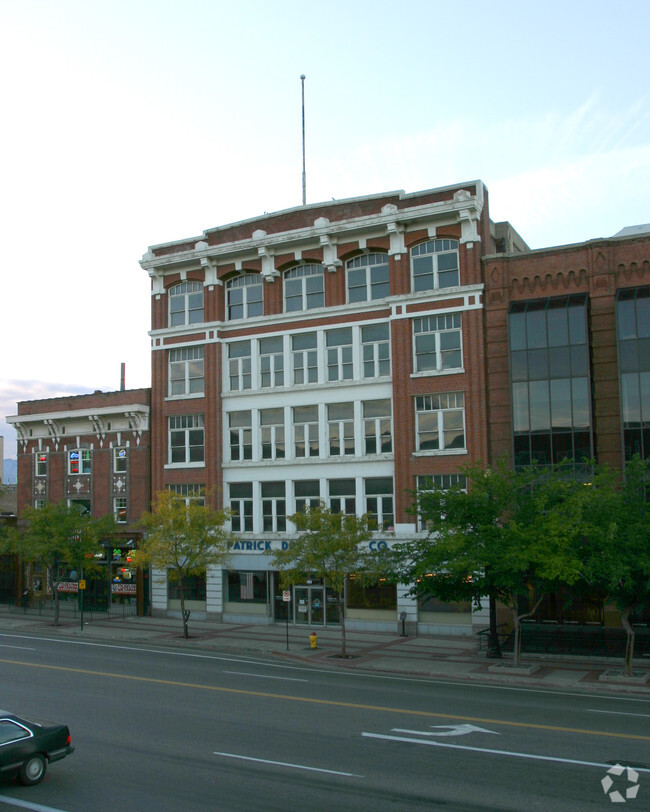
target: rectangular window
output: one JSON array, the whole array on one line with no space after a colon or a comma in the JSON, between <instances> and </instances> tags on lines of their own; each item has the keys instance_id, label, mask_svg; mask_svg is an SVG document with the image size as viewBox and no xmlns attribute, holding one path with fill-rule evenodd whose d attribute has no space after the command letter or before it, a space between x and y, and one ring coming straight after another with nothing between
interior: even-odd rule
<instances>
[{"instance_id":1,"label":"rectangular window","mask_svg":"<svg viewBox=\"0 0 650 812\"><path fill-rule=\"evenodd\" d=\"M318 383L317 333L313 333L303 333L292 336L292 348L293 380L294 384Z\"/></svg>"},{"instance_id":2,"label":"rectangular window","mask_svg":"<svg viewBox=\"0 0 650 812\"><path fill-rule=\"evenodd\" d=\"M286 531L286 509L285 486L285 482L268 482L261 483L263 530L265 532L282 532Z\"/></svg>"},{"instance_id":3,"label":"rectangular window","mask_svg":"<svg viewBox=\"0 0 650 812\"><path fill-rule=\"evenodd\" d=\"M35 473L37 477L43 477L47 476L47 453L38 452L35 456Z\"/></svg>"},{"instance_id":4,"label":"rectangular window","mask_svg":"<svg viewBox=\"0 0 650 812\"><path fill-rule=\"evenodd\" d=\"M250 340L231 342L228 346L228 355L229 387L230 391L238 391L251 389L252 382L251 375L251 344Z\"/></svg>"},{"instance_id":5,"label":"rectangular window","mask_svg":"<svg viewBox=\"0 0 650 812\"><path fill-rule=\"evenodd\" d=\"M167 486L168 489L180 496L184 497L186 505L193 503L201 506L205 505L205 484L183 484L171 484Z\"/></svg>"},{"instance_id":6,"label":"rectangular window","mask_svg":"<svg viewBox=\"0 0 650 812\"><path fill-rule=\"evenodd\" d=\"M91 449L76 449L68 452L68 473L71 475L85 475L91 473Z\"/></svg>"},{"instance_id":7,"label":"rectangular window","mask_svg":"<svg viewBox=\"0 0 650 812\"><path fill-rule=\"evenodd\" d=\"M383 399L363 402L365 454L392 453L391 408L391 399Z\"/></svg>"},{"instance_id":8,"label":"rectangular window","mask_svg":"<svg viewBox=\"0 0 650 812\"><path fill-rule=\"evenodd\" d=\"M259 414L260 418L260 430L262 445L262 459L281 459L285 458L285 443L284 410L283 408L260 410Z\"/></svg>"},{"instance_id":9,"label":"rectangular window","mask_svg":"<svg viewBox=\"0 0 650 812\"><path fill-rule=\"evenodd\" d=\"M294 447L295 458L319 456L319 435L318 406L312 406L293 407Z\"/></svg>"},{"instance_id":10,"label":"rectangular window","mask_svg":"<svg viewBox=\"0 0 650 812\"><path fill-rule=\"evenodd\" d=\"M389 323L362 326L361 333L363 368L363 378L373 378L390 375L390 338Z\"/></svg>"},{"instance_id":11,"label":"rectangular window","mask_svg":"<svg viewBox=\"0 0 650 812\"><path fill-rule=\"evenodd\" d=\"M250 572L230 571L228 574L228 601L232 603L244 602L265 604L267 601L267 573L264 571Z\"/></svg>"},{"instance_id":12,"label":"rectangular window","mask_svg":"<svg viewBox=\"0 0 650 812\"><path fill-rule=\"evenodd\" d=\"M464 405L464 392L454 392L416 397L417 451L439 451L465 448Z\"/></svg>"},{"instance_id":13,"label":"rectangular window","mask_svg":"<svg viewBox=\"0 0 650 812\"><path fill-rule=\"evenodd\" d=\"M320 488L318 480L302 480L294 482L294 494L295 498L296 512L304 512L306 509L318 507L320 503Z\"/></svg>"},{"instance_id":14,"label":"rectangular window","mask_svg":"<svg viewBox=\"0 0 650 812\"><path fill-rule=\"evenodd\" d=\"M638 454L642 459L650 459L650 286L618 290L616 308L619 369L619 382L621 397L621 410L624 444L624 454L626 462ZM582 392L582 407L577 410L583 424L588 413L587 393Z\"/></svg>"},{"instance_id":15,"label":"rectangular window","mask_svg":"<svg viewBox=\"0 0 650 812\"><path fill-rule=\"evenodd\" d=\"M327 406L328 416L329 456L343 456L355 454L354 428L354 403L340 403L338 404L331 404Z\"/></svg>"},{"instance_id":16,"label":"rectangular window","mask_svg":"<svg viewBox=\"0 0 650 812\"><path fill-rule=\"evenodd\" d=\"M240 461L252 459L252 433L251 410L232 412L228 414L230 445L230 457L231 461Z\"/></svg>"},{"instance_id":17,"label":"rectangular window","mask_svg":"<svg viewBox=\"0 0 650 812\"><path fill-rule=\"evenodd\" d=\"M364 483L365 488L366 506L365 512L371 515L377 525L377 529L384 530L394 530L394 514L393 481L392 477L367 478Z\"/></svg>"},{"instance_id":18,"label":"rectangular window","mask_svg":"<svg viewBox=\"0 0 650 812\"><path fill-rule=\"evenodd\" d=\"M126 473L127 469L127 449L124 447L114 447L113 452L113 467L114 473Z\"/></svg>"},{"instance_id":19,"label":"rectangular window","mask_svg":"<svg viewBox=\"0 0 650 812\"><path fill-rule=\"evenodd\" d=\"M330 510L334 513L342 513L346 515L356 515L356 486L354 478L348 479L337 479L328 481L329 499L329 504Z\"/></svg>"},{"instance_id":20,"label":"rectangular window","mask_svg":"<svg viewBox=\"0 0 650 812\"><path fill-rule=\"evenodd\" d=\"M248 483L231 483L229 487L230 501L230 509L232 513L231 524L231 528L233 532L253 532L253 488L252 483Z\"/></svg>"},{"instance_id":21,"label":"rectangular window","mask_svg":"<svg viewBox=\"0 0 650 812\"><path fill-rule=\"evenodd\" d=\"M342 329L331 330L326 332L327 361L328 381L340 381L353 379L353 363L352 328L340 328Z\"/></svg>"},{"instance_id":22,"label":"rectangular window","mask_svg":"<svg viewBox=\"0 0 650 812\"><path fill-rule=\"evenodd\" d=\"M458 487L463 490L467 490L467 480L465 475L457 474L434 474L426 476L417 476L416 481L416 487L418 492L425 492L435 490L448 490L453 487ZM418 530L425 531L430 529L426 520L418 513Z\"/></svg>"},{"instance_id":23,"label":"rectangular window","mask_svg":"<svg viewBox=\"0 0 650 812\"><path fill-rule=\"evenodd\" d=\"M116 497L114 500L114 517L116 523L127 523L127 497Z\"/></svg>"},{"instance_id":24,"label":"rectangular window","mask_svg":"<svg viewBox=\"0 0 650 812\"><path fill-rule=\"evenodd\" d=\"M169 359L169 396L179 396L204 393L204 346L190 347L170 350L168 355Z\"/></svg>"},{"instance_id":25,"label":"rectangular window","mask_svg":"<svg viewBox=\"0 0 650 812\"><path fill-rule=\"evenodd\" d=\"M259 354L260 388L271 388L284 386L283 336L276 337L259 339Z\"/></svg>"},{"instance_id":26,"label":"rectangular window","mask_svg":"<svg viewBox=\"0 0 650 812\"><path fill-rule=\"evenodd\" d=\"M169 417L169 463L174 464L204 463L204 415L180 415Z\"/></svg>"},{"instance_id":27,"label":"rectangular window","mask_svg":"<svg viewBox=\"0 0 650 812\"><path fill-rule=\"evenodd\" d=\"M183 587L184 600L189 601L206 601L206 580L205 573L198 575L189 575L185 577ZM180 600L180 586L178 582L169 580L168 583L168 599L173 600Z\"/></svg>"},{"instance_id":28,"label":"rectangular window","mask_svg":"<svg viewBox=\"0 0 650 812\"><path fill-rule=\"evenodd\" d=\"M428 371L435 372L441 372L451 370L462 369L461 329L461 313L450 314L413 319L413 324L415 371L420 372Z\"/></svg>"},{"instance_id":29,"label":"rectangular window","mask_svg":"<svg viewBox=\"0 0 650 812\"><path fill-rule=\"evenodd\" d=\"M35 509L42 509L45 505L47 503L47 499L44 499L38 498L34 500L34 505Z\"/></svg>"}]
</instances>

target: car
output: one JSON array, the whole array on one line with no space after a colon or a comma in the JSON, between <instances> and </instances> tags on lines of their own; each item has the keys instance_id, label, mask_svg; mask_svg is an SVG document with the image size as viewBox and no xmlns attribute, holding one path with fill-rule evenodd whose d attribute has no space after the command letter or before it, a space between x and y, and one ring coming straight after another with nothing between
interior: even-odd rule
<instances>
[{"instance_id":1,"label":"car","mask_svg":"<svg viewBox=\"0 0 650 812\"><path fill-rule=\"evenodd\" d=\"M10 712L0 710L0 776L16 777L24 785L38 784L45 776L48 764L61 759L73 753L75 748L71 744L71 736L67 725L31 721Z\"/></svg>"}]
</instances>

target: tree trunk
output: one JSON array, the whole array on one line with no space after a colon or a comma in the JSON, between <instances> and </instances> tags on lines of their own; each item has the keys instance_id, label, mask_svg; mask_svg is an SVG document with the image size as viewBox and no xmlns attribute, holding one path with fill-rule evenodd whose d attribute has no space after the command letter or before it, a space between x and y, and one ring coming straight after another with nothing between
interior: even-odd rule
<instances>
[{"instance_id":1,"label":"tree trunk","mask_svg":"<svg viewBox=\"0 0 650 812\"><path fill-rule=\"evenodd\" d=\"M179 579L180 601L182 618L183 622L183 628L184 638L188 639L189 636L188 631L188 616L185 611L184 592L184 578L181 576Z\"/></svg>"},{"instance_id":2,"label":"tree trunk","mask_svg":"<svg viewBox=\"0 0 650 812\"><path fill-rule=\"evenodd\" d=\"M489 593L489 622L488 641L486 657L490 659L500 659L502 656L499 640L497 627L496 604L496 599L493 593Z\"/></svg>"},{"instance_id":3,"label":"tree trunk","mask_svg":"<svg viewBox=\"0 0 650 812\"><path fill-rule=\"evenodd\" d=\"M520 665L521 653L521 621L533 615L543 600L543 596L540 596L530 611L522 615L518 615L518 596L513 594L513 611L514 633L513 658L513 665L516 667Z\"/></svg>"},{"instance_id":4,"label":"tree trunk","mask_svg":"<svg viewBox=\"0 0 650 812\"><path fill-rule=\"evenodd\" d=\"M344 605L343 593L338 593L337 607L338 607L339 618L341 626L341 658L347 658L346 645L346 632L345 628Z\"/></svg>"},{"instance_id":5,"label":"tree trunk","mask_svg":"<svg viewBox=\"0 0 650 812\"><path fill-rule=\"evenodd\" d=\"M624 610L621 617L621 621L626 633L625 666L625 676L632 676L632 662L634 654L635 636L634 630L630 623L629 618L631 611L631 607L627 606Z\"/></svg>"}]
</instances>

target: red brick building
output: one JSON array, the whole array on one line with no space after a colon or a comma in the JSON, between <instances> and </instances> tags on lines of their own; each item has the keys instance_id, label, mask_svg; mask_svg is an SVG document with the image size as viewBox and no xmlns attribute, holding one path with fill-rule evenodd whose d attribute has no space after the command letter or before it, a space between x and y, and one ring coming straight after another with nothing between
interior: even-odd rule
<instances>
[{"instance_id":1,"label":"red brick building","mask_svg":"<svg viewBox=\"0 0 650 812\"><path fill-rule=\"evenodd\" d=\"M137 587L135 571L125 567L126 551L136 545L141 534L138 528L139 516L150 507L150 450L149 435L150 389L136 389L22 402L18 403L18 414L7 418L18 433L18 450L17 503L19 516L26 506L38 507L48 501L75 504L97 517L113 513L120 532L106 547L105 560L106 568L100 577L94 579L87 595L89 605L103 605L114 600L139 602L141 610L148 603L141 584ZM29 588L36 600L47 597L47 578L32 574Z\"/></svg>"}]
</instances>

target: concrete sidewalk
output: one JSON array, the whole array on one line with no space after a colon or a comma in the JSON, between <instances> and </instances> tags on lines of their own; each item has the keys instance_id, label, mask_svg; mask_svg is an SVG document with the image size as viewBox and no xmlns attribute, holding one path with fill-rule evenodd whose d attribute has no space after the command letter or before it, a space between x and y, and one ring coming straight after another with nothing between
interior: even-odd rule
<instances>
[{"instance_id":1,"label":"concrete sidewalk","mask_svg":"<svg viewBox=\"0 0 650 812\"><path fill-rule=\"evenodd\" d=\"M627 678L622 674L623 662L615 659L524 654L522 667L513 669L511 655L506 654L502 660L487 660L484 652L479 652L476 638L467 636L429 636L407 637L381 632L347 631L347 659L341 659L341 629L317 629L317 647L312 650L309 639L310 628L292 626L276 625L230 624L189 618L189 639L183 639L181 618L135 617L108 620L95 616L80 629L80 620L61 619L59 626L54 626L53 618L0 609L0 648L3 634L28 634L69 639L175 647L190 651L270 655L318 666L424 678L439 678L473 683L484 682L550 689L625 693L650 698L650 660L635 660L633 677Z\"/></svg>"}]
</instances>

